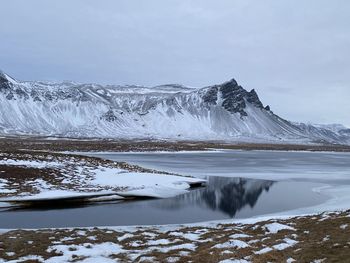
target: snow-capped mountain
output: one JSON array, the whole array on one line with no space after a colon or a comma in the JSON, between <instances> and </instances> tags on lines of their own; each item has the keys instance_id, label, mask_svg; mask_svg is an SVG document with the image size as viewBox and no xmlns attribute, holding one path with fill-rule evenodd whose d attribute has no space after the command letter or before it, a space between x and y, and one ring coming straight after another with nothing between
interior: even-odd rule
<instances>
[{"instance_id":1,"label":"snow-capped mountain","mask_svg":"<svg viewBox=\"0 0 350 263\"><path fill-rule=\"evenodd\" d=\"M347 129L333 129L312 125L292 123L281 118L272 112L269 106L264 107L257 94L254 90L248 92L233 79L222 84L197 89L185 87L181 85L164 85L155 87L103 85L93 84L79 84L70 82L56 83L19 81L0 71L0 134L23 134L70 137L82 137L162 139L216 140L249 141L320 142L325 141L335 143L350 143L350 134Z\"/></svg>"}]
</instances>

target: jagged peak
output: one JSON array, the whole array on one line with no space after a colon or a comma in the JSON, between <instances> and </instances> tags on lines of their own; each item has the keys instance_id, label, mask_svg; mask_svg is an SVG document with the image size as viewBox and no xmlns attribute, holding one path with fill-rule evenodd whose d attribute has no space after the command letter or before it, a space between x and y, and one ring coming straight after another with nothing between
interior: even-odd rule
<instances>
[{"instance_id":1,"label":"jagged peak","mask_svg":"<svg viewBox=\"0 0 350 263\"><path fill-rule=\"evenodd\" d=\"M251 91L247 93L247 101L259 108L263 108L263 105L259 98L258 94L257 93L253 88Z\"/></svg>"},{"instance_id":2,"label":"jagged peak","mask_svg":"<svg viewBox=\"0 0 350 263\"><path fill-rule=\"evenodd\" d=\"M237 81L233 78L231 79L227 82L232 83L234 83L232 84L238 85Z\"/></svg>"},{"instance_id":3,"label":"jagged peak","mask_svg":"<svg viewBox=\"0 0 350 263\"><path fill-rule=\"evenodd\" d=\"M0 68L0 79L3 80L7 80L7 76Z\"/></svg>"},{"instance_id":4,"label":"jagged peak","mask_svg":"<svg viewBox=\"0 0 350 263\"><path fill-rule=\"evenodd\" d=\"M233 86L238 86L238 85L237 81L233 78L221 84L220 86L228 85Z\"/></svg>"},{"instance_id":5,"label":"jagged peak","mask_svg":"<svg viewBox=\"0 0 350 263\"><path fill-rule=\"evenodd\" d=\"M17 83L17 80L13 78L0 69L0 82L9 82L15 84L13 83Z\"/></svg>"},{"instance_id":6,"label":"jagged peak","mask_svg":"<svg viewBox=\"0 0 350 263\"><path fill-rule=\"evenodd\" d=\"M257 95L257 93L255 89L253 89L248 93L255 94Z\"/></svg>"}]
</instances>

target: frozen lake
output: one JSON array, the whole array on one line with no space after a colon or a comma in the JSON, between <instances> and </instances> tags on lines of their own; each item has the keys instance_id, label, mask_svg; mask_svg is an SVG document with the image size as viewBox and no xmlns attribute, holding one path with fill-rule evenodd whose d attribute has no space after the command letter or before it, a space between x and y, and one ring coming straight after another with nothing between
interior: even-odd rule
<instances>
[{"instance_id":1,"label":"frozen lake","mask_svg":"<svg viewBox=\"0 0 350 263\"><path fill-rule=\"evenodd\" d=\"M233 218L246 218L267 214L278 213L310 207L317 207L331 199L329 193L320 190L329 187L333 190L341 189L350 185L350 154L346 153L273 152L255 151L219 151L217 152L168 153L114 153L88 154L117 161L124 161L154 169L191 175L208 179L208 186L193 190L186 194L172 198L164 199L153 199L115 203L106 203L94 205L64 207L51 209L46 208L36 209L31 208L21 209L12 208L0 210L0 228L19 228L101 226L166 224L177 223L187 223L214 220L221 220ZM336 202L350 205L346 195ZM343 189L345 193L349 193L348 189Z\"/></svg>"},{"instance_id":2,"label":"frozen lake","mask_svg":"<svg viewBox=\"0 0 350 263\"><path fill-rule=\"evenodd\" d=\"M212 176L235 177L245 177L257 179L286 180L297 180L333 183L345 183L350 184L350 153L316 152L294 152L272 151L240 151L227 150L223 151L200 152L158 153L113 153L89 154L95 156L117 161L123 161L149 168L201 177Z\"/></svg>"}]
</instances>

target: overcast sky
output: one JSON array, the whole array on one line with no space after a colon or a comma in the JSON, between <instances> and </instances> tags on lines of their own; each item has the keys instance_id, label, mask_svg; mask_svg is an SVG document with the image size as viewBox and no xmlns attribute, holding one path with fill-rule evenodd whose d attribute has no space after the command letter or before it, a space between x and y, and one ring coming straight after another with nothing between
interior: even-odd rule
<instances>
[{"instance_id":1,"label":"overcast sky","mask_svg":"<svg viewBox=\"0 0 350 263\"><path fill-rule=\"evenodd\" d=\"M324 0L295 1L207 0L192 1L188 0L59 0L55 1L39 0L1 0L0 31L0 69L21 80L70 80L82 82L153 85L169 83L178 83L198 87L221 83L234 77L245 89L256 89L264 104L269 104L274 112L289 120L320 123L342 123L350 127L350 1Z\"/></svg>"}]
</instances>

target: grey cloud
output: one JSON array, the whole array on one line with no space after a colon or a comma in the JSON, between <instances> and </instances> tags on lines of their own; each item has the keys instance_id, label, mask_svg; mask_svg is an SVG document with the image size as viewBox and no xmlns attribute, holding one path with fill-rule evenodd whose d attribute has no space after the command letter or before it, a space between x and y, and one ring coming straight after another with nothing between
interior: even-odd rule
<instances>
[{"instance_id":1,"label":"grey cloud","mask_svg":"<svg viewBox=\"0 0 350 263\"><path fill-rule=\"evenodd\" d=\"M345 0L280 1L226 0L217 1L143 0L93 1L89 0L59 1L31 0L2 1L2 10L6 10L0 17L0 68L21 79L72 80L83 82L156 85L163 83L181 83L193 86L204 86L222 82L233 77L247 89L255 88L266 104L270 104L276 112L289 119L301 121L324 122L340 122L350 126L349 112L350 86L350 32L348 28L350 21L350 2Z\"/></svg>"}]
</instances>

